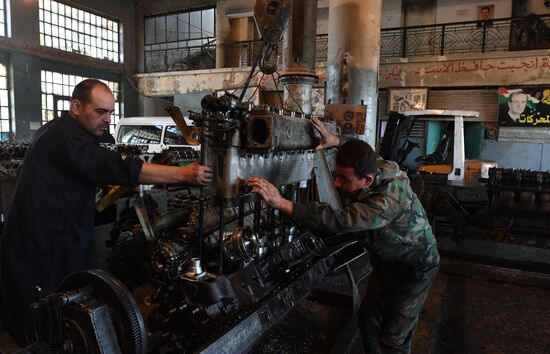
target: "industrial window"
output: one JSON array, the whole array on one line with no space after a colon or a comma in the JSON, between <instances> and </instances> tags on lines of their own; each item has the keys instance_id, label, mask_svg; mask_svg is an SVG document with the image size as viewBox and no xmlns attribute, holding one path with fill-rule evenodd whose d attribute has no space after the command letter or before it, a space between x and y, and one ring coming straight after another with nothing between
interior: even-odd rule
<instances>
[{"instance_id":1,"label":"industrial window","mask_svg":"<svg viewBox=\"0 0 550 354\"><path fill-rule=\"evenodd\" d=\"M51 0L39 0L39 10L40 44L45 46L76 53L92 57L116 62L120 62L120 40L121 29L118 21L113 20L58 2Z\"/></svg>"},{"instance_id":2,"label":"industrial window","mask_svg":"<svg viewBox=\"0 0 550 354\"><path fill-rule=\"evenodd\" d=\"M12 134L10 114L10 104L8 88L7 67L4 63L0 63L0 141L9 141Z\"/></svg>"},{"instance_id":3,"label":"industrial window","mask_svg":"<svg viewBox=\"0 0 550 354\"><path fill-rule=\"evenodd\" d=\"M146 72L210 68L215 65L215 8L173 13L145 17L144 21L145 33L145 60Z\"/></svg>"},{"instance_id":4,"label":"industrial window","mask_svg":"<svg viewBox=\"0 0 550 354\"><path fill-rule=\"evenodd\" d=\"M42 107L42 125L53 119L60 116L62 111L68 111L70 107L70 97L75 86L81 81L87 78L82 76L61 73L57 72L42 70L41 75ZM111 121L110 132L113 133L115 126L119 119L122 111L121 94L119 90L120 86L118 82L104 80L100 80L109 86L115 97L115 107L114 112L111 116Z\"/></svg>"},{"instance_id":5,"label":"industrial window","mask_svg":"<svg viewBox=\"0 0 550 354\"><path fill-rule=\"evenodd\" d=\"M4 0L0 0L0 36L8 36L9 38L9 1Z\"/></svg>"}]
</instances>

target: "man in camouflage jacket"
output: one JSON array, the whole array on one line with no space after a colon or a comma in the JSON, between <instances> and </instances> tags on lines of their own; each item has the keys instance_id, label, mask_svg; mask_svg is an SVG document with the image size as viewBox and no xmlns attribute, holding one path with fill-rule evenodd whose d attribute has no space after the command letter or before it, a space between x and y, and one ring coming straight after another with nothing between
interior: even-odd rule
<instances>
[{"instance_id":1,"label":"man in camouflage jacket","mask_svg":"<svg viewBox=\"0 0 550 354\"><path fill-rule=\"evenodd\" d=\"M324 203L295 204L283 198L272 184L260 178L252 177L248 181L270 206L280 210L311 230L323 234L341 234L360 231L370 256L373 273L368 285L367 293L359 311L359 323L366 353L410 353L412 337L430 286L438 270L439 258L435 239L424 209L410 186L408 177L395 162L380 159L367 143L357 140L350 140L339 147L336 159L336 176L335 185L348 201L342 209L336 210ZM329 133L320 121L313 119L313 124L323 137L318 149L341 145L344 140Z\"/></svg>"}]
</instances>

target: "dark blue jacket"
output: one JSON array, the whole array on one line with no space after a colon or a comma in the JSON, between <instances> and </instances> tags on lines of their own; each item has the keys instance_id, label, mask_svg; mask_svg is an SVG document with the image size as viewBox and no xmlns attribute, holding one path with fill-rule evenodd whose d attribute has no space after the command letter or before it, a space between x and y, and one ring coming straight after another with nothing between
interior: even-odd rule
<instances>
[{"instance_id":1,"label":"dark blue jacket","mask_svg":"<svg viewBox=\"0 0 550 354\"><path fill-rule=\"evenodd\" d=\"M18 178L12 203L5 222L0 242L0 284L1 320L19 345L26 344L25 327L31 328L28 306L37 299L55 291L62 280L69 273L91 267L93 246L95 198L96 185L104 186L110 184L136 185L143 162L136 159L123 159L118 153L102 148L94 135L88 133L78 121L65 114L60 118L50 121L37 131L28 149ZM41 288L41 294L36 293L37 287Z\"/></svg>"}]
</instances>

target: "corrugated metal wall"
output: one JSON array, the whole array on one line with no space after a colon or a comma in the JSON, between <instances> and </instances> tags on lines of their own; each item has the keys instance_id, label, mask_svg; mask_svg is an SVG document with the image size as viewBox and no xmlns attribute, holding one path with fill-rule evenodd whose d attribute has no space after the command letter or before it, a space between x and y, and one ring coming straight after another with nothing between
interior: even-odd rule
<instances>
[{"instance_id":1,"label":"corrugated metal wall","mask_svg":"<svg viewBox=\"0 0 550 354\"><path fill-rule=\"evenodd\" d=\"M476 121L493 122L497 122L498 116L498 99L497 90L485 89L461 90L456 90L430 89L428 92L428 98L427 109L448 109L457 110L480 111L479 119L475 119ZM379 112L381 120L386 120L388 115L387 108L387 91L382 89L379 93Z\"/></svg>"},{"instance_id":2,"label":"corrugated metal wall","mask_svg":"<svg viewBox=\"0 0 550 354\"><path fill-rule=\"evenodd\" d=\"M478 119L472 119L476 121L493 122L497 122L498 116L498 99L497 90L479 89L475 90L428 90L428 100L427 109L447 109L458 110L479 111L480 115Z\"/></svg>"}]
</instances>

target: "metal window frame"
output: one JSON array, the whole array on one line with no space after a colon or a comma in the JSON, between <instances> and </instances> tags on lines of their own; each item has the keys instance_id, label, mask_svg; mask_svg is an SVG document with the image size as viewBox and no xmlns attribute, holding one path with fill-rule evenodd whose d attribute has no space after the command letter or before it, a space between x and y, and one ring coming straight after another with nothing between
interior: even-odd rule
<instances>
[{"instance_id":1,"label":"metal window frame","mask_svg":"<svg viewBox=\"0 0 550 354\"><path fill-rule=\"evenodd\" d=\"M179 51L189 51L206 46L216 38L216 21L217 13L215 7L209 6L207 7L201 7L184 10L162 13L146 15L144 17L143 35L144 65L144 72L150 72L147 69L147 58L152 54L164 52L166 57L168 52ZM195 38L188 38L184 40L179 40L180 26L182 21L177 17L181 14L190 14L195 13L200 14L200 27L199 29L201 33L200 37ZM205 35L203 24L203 12L208 10L213 10L213 23L214 27L211 36ZM175 14L177 23L176 30L177 35L175 40L171 41L166 40L168 32L167 21L168 17ZM147 27L144 23L149 19L154 19L153 34L154 39L152 43L146 43L146 39L148 35ZM158 29L157 22L159 18L164 22L164 36L165 40L161 42L157 41L158 35ZM190 37L191 29L196 26L191 26L190 19L186 24L188 33ZM189 45L189 41L200 41L201 45ZM180 43L185 43L185 45L180 45ZM170 44L175 44L171 48Z\"/></svg>"},{"instance_id":2,"label":"metal window frame","mask_svg":"<svg viewBox=\"0 0 550 354\"><path fill-rule=\"evenodd\" d=\"M52 33L46 34L44 30L39 30L39 34L44 37L44 42L40 45L99 59L119 63L123 63L122 45L122 20L103 14L76 6L71 3L67 3L55 0L50 0L50 3L55 3L83 12L84 17L89 16L90 21L82 20L73 16L72 11L70 15L65 14L61 15L59 9L54 13L52 6L46 8L43 1L39 2L38 11L45 15L38 21L46 25L54 26L59 30L56 37ZM46 13L58 16L63 16L65 20L76 21L77 29L65 23L62 27L57 20L55 24L51 19L47 23L45 17ZM95 57L91 52L85 54L72 48L72 44L76 43L81 44L87 36L90 38L90 43L81 45L84 49L88 48L96 51ZM102 32L107 30L105 38L102 34L93 36L85 30L82 31L77 28L82 24L84 28L88 25ZM63 40L71 44L71 48L62 48L61 45L55 46L53 44L54 38L58 41ZM103 26L103 20L111 21L116 24L116 31ZM77 40L59 35L59 31L68 32L72 36L76 35ZM105 51L108 57L98 57L97 51ZM45 38L47 37L51 38L52 45L46 45ZM92 16L101 21L91 21ZM108 48L109 44L112 44L112 50ZM114 59L109 58L109 54L113 55ZM94 45L91 44L94 40Z\"/></svg>"},{"instance_id":3,"label":"metal window frame","mask_svg":"<svg viewBox=\"0 0 550 354\"><path fill-rule=\"evenodd\" d=\"M15 123L13 120L13 116L12 106L13 100L11 94L10 72L9 67L9 60L2 58L0 58L0 65L4 65L6 68L6 74L5 78L6 82L7 100L7 105L6 107L8 111L8 119L0 119L0 120L7 120L9 124L8 131L3 131L0 123L0 134L6 133L12 136L15 134Z\"/></svg>"},{"instance_id":4,"label":"metal window frame","mask_svg":"<svg viewBox=\"0 0 550 354\"><path fill-rule=\"evenodd\" d=\"M11 28L10 7L10 1L8 0L0 0L1 1L3 5L3 10L0 12L3 12L4 16L4 22L0 24L2 26L4 30L4 34L0 36L1 37L11 37L11 31L10 26Z\"/></svg>"}]
</instances>

